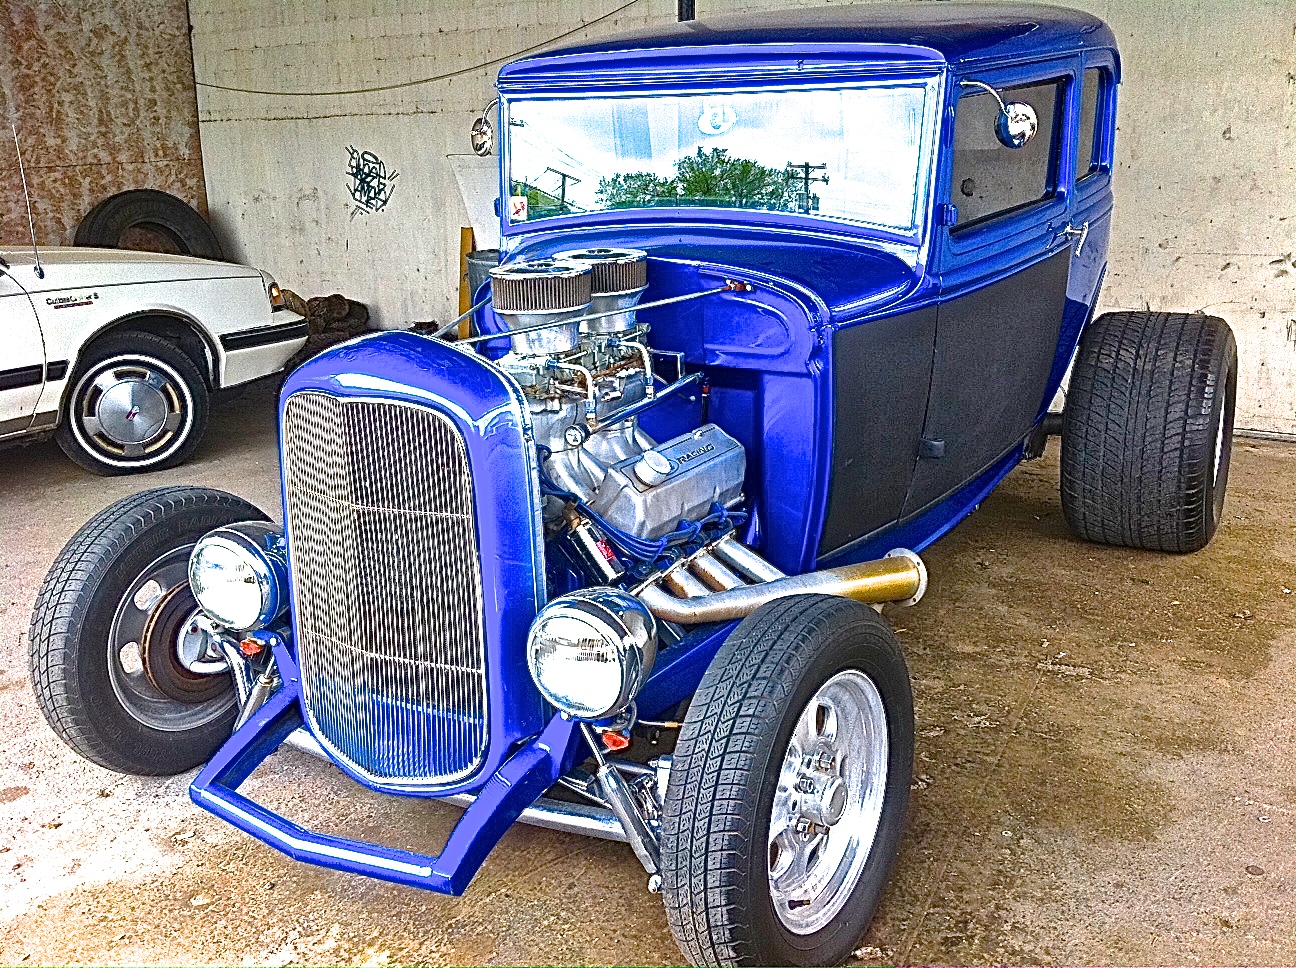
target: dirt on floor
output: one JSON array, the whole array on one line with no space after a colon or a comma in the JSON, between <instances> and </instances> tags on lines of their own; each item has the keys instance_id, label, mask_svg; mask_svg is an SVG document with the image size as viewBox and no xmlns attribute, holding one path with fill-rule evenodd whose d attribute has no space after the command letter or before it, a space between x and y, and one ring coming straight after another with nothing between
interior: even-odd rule
<instances>
[{"instance_id":1,"label":"dirt on floor","mask_svg":"<svg viewBox=\"0 0 1296 968\"><path fill-rule=\"evenodd\" d=\"M908 829L890 889L856 956L866 962L953 963L1294 964L1296 950L1296 446L1243 439L1236 446L1225 524L1208 550L1180 557L1085 545L1069 535L1058 502L1056 452L1018 469L975 515L926 553L933 584L919 607L888 611L908 652L919 734ZM170 471L121 480L87 477L48 443L0 452L0 962L141 964L672 963L681 960L637 861L626 846L517 826L491 855L464 898L453 899L297 864L192 806L186 793L189 778L121 777L87 764L54 738L37 711L26 677L26 625L39 582L61 545L94 511L143 487L182 482L224 487L278 513L272 392L263 386L216 410L206 442L192 464ZM460 814L450 805L369 794L321 762L287 749L276 754L244 787L253 797L320 829L435 850Z\"/></svg>"}]
</instances>

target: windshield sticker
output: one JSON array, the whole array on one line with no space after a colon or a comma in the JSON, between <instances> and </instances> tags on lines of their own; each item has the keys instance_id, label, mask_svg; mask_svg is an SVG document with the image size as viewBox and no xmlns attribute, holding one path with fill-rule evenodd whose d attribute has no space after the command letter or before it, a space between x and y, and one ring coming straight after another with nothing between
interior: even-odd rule
<instances>
[{"instance_id":1,"label":"windshield sticker","mask_svg":"<svg viewBox=\"0 0 1296 968\"><path fill-rule=\"evenodd\" d=\"M725 134L733 128L737 121L737 115L733 108L727 104L719 102L704 102L702 110L697 122L697 126L702 135L717 136Z\"/></svg>"},{"instance_id":2,"label":"windshield sticker","mask_svg":"<svg viewBox=\"0 0 1296 968\"><path fill-rule=\"evenodd\" d=\"M511 196L509 200L509 221L513 222L526 221L528 216L528 199L526 195L519 196Z\"/></svg>"},{"instance_id":3,"label":"windshield sticker","mask_svg":"<svg viewBox=\"0 0 1296 968\"><path fill-rule=\"evenodd\" d=\"M87 294L47 297L45 301L47 306L53 309L63 309L83 307L92 305L100 297L96 291Z\"/></svg>"}]
</instances>

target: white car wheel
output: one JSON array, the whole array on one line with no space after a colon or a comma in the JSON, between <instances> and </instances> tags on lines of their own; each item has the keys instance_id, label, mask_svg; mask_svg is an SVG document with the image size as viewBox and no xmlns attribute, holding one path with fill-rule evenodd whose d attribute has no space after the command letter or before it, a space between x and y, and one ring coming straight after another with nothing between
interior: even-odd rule
<instances>
[{"instance_id":1,"label":"white car wheel","mask_svg":"<svg viewBox=\"0 0 1296 968\"><path fill-rule=\"evenodd\" d=\"M187 457L196 446L206 423L207 388L190 359L172 343L151 334L122 334L111 338L87 354L74 379L67 400L59 441L66 453L85 468L104 474L120 474L172 466Z\"/></svg>"}]
</instances>

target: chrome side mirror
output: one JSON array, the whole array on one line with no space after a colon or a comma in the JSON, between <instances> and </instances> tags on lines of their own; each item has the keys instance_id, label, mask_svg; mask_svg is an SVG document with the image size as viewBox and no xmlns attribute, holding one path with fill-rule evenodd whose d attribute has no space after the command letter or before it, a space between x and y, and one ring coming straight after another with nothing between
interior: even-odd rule
<instances>
[{"instance_id":1,"label":"chrome side mirror","mask_svg":"<svg viewBox=\"0 0 1296 968\"><path fill-rule=\"evenodd\" d=\"M1023 147L1033 139L1038 132L1038 116L1033 106L1025 102L1005 102L999 91L984 82L973 80L962 80L959 86L979 88L991 94L999 104L1000 111L995 123L995 136L1002 145L1011 149L1018 149Z\"/></svg>"},{"instance_id":2,"label":"chrome side mirror","mask_svg":"<svg viewBox=\"0 0 1296 968\"><path fill-rule=\"evenodd\" d=\"M491 155L494 149L494 142L495 138L493 126L489 119L484 114L473 121L470 131L470 142L473 152L477 155L483 157Z\"/></svg>"},{"instance_id":3,"label":"chrome side mirror","mask_svg":"<svg viewBox=\"0 0 1296 968\"><path fill-rule=\"evenodd\" d=\"M1034 138L1038 131L1038 119L1035 109L1027 102L1007 102L996 120L995 131L998 140L1006 147L1014 149L1021 148Z\"/></svg>"}]
</instances>

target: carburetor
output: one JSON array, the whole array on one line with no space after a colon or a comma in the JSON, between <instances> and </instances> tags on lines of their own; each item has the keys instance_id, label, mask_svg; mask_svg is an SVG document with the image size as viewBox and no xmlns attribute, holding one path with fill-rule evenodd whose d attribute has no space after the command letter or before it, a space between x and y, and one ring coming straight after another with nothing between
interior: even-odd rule
<instances>
[{"instance_id":1,"label":"carburetor","mask_svg":"<svg viewBox=\"0 0 1296 968\"><path fill-rule=\"evenodd\" d=\"M550 258L513 263L491 270L493 307L510 331L511 350L497 362L521 386L529 404L536 442L553 488L595 508L607 523L637 537L653 538L672 531L680 521L704 516L715 502L728 506L740 499L746 454L733 438L711 423L659 446L640 429L637 416L618 416L623 409L655 395L652 355L647 343L648 326L637 321L637 306L647 286L647 254L635 249L589 248L563 251ZM552 495L545 500L546 524L561 526L565 501Z\"/></svg>"}]
</instances>

